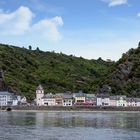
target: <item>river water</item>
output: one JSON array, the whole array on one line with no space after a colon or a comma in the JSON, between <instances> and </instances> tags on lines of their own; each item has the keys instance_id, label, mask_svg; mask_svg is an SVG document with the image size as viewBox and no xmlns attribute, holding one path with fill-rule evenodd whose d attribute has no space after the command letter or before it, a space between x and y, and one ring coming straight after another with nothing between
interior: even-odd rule
<instances>
[{"instance_id":1,"label":"river water","mask_svg":"<svg viewBox=\"0 0 140 140\"><path fill-rule=\"evenodd\" d=\"M0 112L0 140L140 140L140 113L108 113L82 112L47 112L49 113L41 112Z\"/></svg>"}]
</instances>

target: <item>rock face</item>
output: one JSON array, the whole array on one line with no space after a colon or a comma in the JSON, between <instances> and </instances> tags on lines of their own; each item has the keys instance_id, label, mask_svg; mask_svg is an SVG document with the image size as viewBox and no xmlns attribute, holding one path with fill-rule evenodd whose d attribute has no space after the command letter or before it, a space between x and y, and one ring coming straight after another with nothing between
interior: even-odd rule
<instances>
[{"instance_id":1,"label":"rock face","mask_svg":"<svg viewBox=\"0 0 140 140\"><path fill-rule=\"evenodd\" d=\"M4 74L2 70L0 70L0 91L5 91L7 89L6 85L4 81Z\"/></svg>"},{"instance_id":2,"label":"rock face","mask_svg":"<svg viewBox=\"0 0 140 140\"><path fill-rule=\"evenodd\" d=\"M111 92L111 87L107 85L103 85L98 91L97 94L105 94L103 95L108 94Z\"/></svg>"},{"instance_id":3,"label":"rock face","mask_svg":"<svg viewBox=\"0 0 140 140\"><path fill-rule=\"evenodd\" d=\"M0 70L0 91L8 91L14 93L13 89L11 88L13 87L8 86L5 82L4 78L4 74L3 70Z\"/></svg>"},{"instance_id":4,"label":"rock face","mask_svg":"<svg viewBox=\"0 0 140 140\"><path fill-rule=\"evenodd\" d=\"M122 64L119 64L117 69L114 73L109 76L109 79L113 81L118 85L120 86L124 86L127 82L129 79L129 77L133 67L133 63L131 62L126 62Z\"/></svg>"},{"instance_id":5,"label":"rock face","mask_svg":"<svg viewBox=\"0 0 140 140\"><path fill-rule=\"evenodd\" d=\"M104 81L102 82L100 86L101 88L98 89L98 91L104 92L104 89L107 93L108 92L104 86L107 87L108 85L111 89L111 91L110 93L114 95L124 94L124 95L136 97L140 97L140 41L137 49L130 49L127 53L123 54L122 58L117 62L115 67L116 67L112 73L108 75Z\"/></svg>"}]
</instances>

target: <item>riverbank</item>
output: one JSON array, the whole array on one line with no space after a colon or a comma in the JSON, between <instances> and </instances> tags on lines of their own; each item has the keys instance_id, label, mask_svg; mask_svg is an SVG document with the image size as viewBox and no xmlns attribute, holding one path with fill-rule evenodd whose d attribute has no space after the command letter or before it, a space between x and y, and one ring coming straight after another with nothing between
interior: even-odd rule
<instances>
[{"instance_id":1,"label":"riverbank","mask_svg":"<svg viewBox=\"0 0 140 140\"><path fill-rule=\"evenodd\" d=\"M42 107L38 106L16 106L11 108L13 109L11 110L18 111L44 111L48 112L48 111L50 112L51 111L55 112L53 111L68 111L81 112L79 111L85 112L92 111L105 112L110 111L108 112L113 111L111 112L116 111L130 111L128 112L133 111L131 112L136 111L140 112L140 107L91 107L75 106L69 107L57 106L53 107L55 106L40 106Z\"/></svg>"},{"instance_id":2,"label":"riverbank","mask_svg":"<svg viewBox=\"0 0 140 140\"><path fill-rule=\"evenodd\" d=\"M89 106L91 107L79 106L64 107L62 106L16 106L12 107L7 107L0 109L0 111L7 111L8 108L12 109L9 111L15 111L19 112L22 111L27 112L25 111L30 112L140 112L140 107L97 107Z\"/></svg>"}]
</instances>

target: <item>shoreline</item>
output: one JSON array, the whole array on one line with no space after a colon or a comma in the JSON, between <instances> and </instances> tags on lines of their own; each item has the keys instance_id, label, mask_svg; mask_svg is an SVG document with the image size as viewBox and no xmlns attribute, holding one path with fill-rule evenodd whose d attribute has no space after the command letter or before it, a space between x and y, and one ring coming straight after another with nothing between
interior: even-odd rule
<instances>
[{"instance_id":1,"label":"shoreline","mask_svg":"<svg viewBox=\"0 0 140 140\"><path fill-rule=\"evenodd\" d=\"M66 107L62 106L54 106L56 107L52 106L16 106L12 107L6 107L2 109L0 109L0 111L5 111L20 112L111 112L109 113L114 112L136 112L140 113L140 107L97 107L89 106L91 107L77 106ZM12 110L7 110L10 108Z\"/></svg>"},{"instance_id":2,"label":"shoreline","mask_svg":"<svg viewBox=\"0 0 140 140\"><path fill-rule=\"evenodd\" d=\"M78 110L80 111L76 110L69 110L71 111L65 110L13 110L10 112L25 112L40 113L140 113L140 111L114 111L116 110L112 111L111 110L109 111L97 110L99 111L95 110L97 111L93 110L87 111L89 110L85 111L87 110Z\"/></svg>"}]
</instances>

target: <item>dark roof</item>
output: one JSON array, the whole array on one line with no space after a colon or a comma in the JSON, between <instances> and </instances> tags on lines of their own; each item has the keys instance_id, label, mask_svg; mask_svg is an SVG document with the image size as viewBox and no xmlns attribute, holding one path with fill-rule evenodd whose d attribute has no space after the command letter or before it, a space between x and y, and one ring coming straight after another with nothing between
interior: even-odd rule
<instances>
[{"instance_id":1,"label":"dark roof","mask_svg":"<svg viewBox=\"0 0 140 140\"><path fill-rule=\"evenodd\" d=\"M43 90L43 89L42 85L39 85L36 90Z\"/></svg>"},{"instance_id":2,"label":"dark roof","mask_svg":"<svg viewBox=\"0 0 140 140\"><path fill-rule=\"evenodd\" d=\"M99 94L98 93L97 98L109 98L109 94Z\"/></svg>"},{"instance_id":3,"label":"dark roof","mask_svg":"<svg viewBox=\"0 0 140 140\"><path fill-rule=\"evenodd\" d=\"M42 98L42 99L49 98L54 98L56 97L52 94L45 94Z\"/></svg>"},{"instance_id":4,"label":"dark roof","mask_svg":"<svg viewBox=\"0 0 140 140\"><path fill-rule=\"evenodd\" d=\"M110 100L117 100L117 96L110 96Z\"/></svg>"},{"instance_id":5,"label":"dark roof","mask_svg":"<svg viewBox=\"0 0 140 140\"><path fill-rule=\"evenodd\" d=\"M87 99L88 98L92 98L96 97L95 94L86 94Z\"/></svg>"},{"instance_id":6,"label":"dark roof","mask_svg":"<svg viewBox=\"0 0 140 140\"><path fill-rule=\"evenodd\" d=\"M0 91L0 95L2 95L13 96L14 94L7 91Z\"/></svg>"},{"instance_id":7,"label":"dark roof","mask_svg":"<svg viewBox=\"0 0 140 140\"><path fill-rule=\"evenodd\" d=\"M126 98L127 102L140 102L140 98Z\"/></svg>"},{"instance_id":8,"label":"dark roof","mask_svg":"<svg viewBox=\"0 0 140 140\"><path fill-rule=\"evenodd\" d=\"M72 99L73 95L69 94L63 94L64 99Z\"/></svg>"},{"instance_id":9,"label":"dark roof","mask_svg":"<svg viewBox=\"0 0 140 140\"><path fill-rule=\"evenodd\" d=\"M120 100L120 98L123 98L125 101L126 97L125 95L118 95L116 96L110 96L110 100Z\"/></svg>"},{"instance_id":10,"label":"dark roof","mask_svg":"<svg viewBox=\"0 0 140 140\"><path fill-rule=\"evenodd\" d=\"M63 96L65 94L63 93L56 93L55 96Z\"/></svg>"},{"instance_id":11,"label":"dark roof","mask_svg":"<svg viewBox=\"0 0 140 140\"><path fill-rule=\"evenodd\" d=\"M85 97L86 94L84 93L81 92L77 93L73 93L73 97Z\"/></svg>"}]
</instances>

